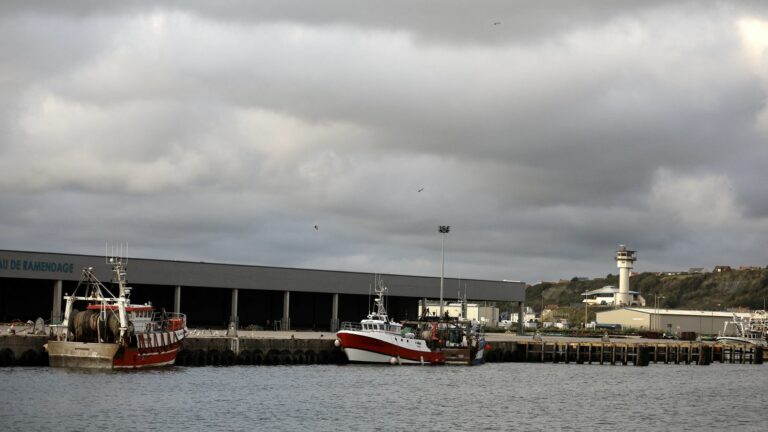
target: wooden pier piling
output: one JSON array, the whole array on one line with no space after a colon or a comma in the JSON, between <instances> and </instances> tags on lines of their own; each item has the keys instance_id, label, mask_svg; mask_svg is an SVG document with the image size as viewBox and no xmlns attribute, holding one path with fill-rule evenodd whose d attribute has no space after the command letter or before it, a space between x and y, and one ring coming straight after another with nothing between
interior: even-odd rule
<instances>
[{"instance_id":1,"label":"wooden pier piling","mask_svg":"<svg viewBox=\"0 0 768 432\"><path fill-rule=\"evenodd\" d=\"M509 358L518 362L597 364L647 366L652 363L697 365L706 366L713 362L747 364L763 364L764 351L762 347L734 345L714 345L698 342L658 342L642 343L620 342L563 342L533 341L516 341L514 348L516 352Z\"/></svg>"}]
</instances>

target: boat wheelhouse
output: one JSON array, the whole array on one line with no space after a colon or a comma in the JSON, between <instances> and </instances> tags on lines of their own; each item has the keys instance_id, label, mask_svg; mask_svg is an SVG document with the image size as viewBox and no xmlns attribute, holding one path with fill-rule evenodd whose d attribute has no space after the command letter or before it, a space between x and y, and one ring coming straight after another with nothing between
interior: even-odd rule
<instances>
[{"instance_id":1,"label":"boat wheelhouse","mask_svg":"<svg viewBox=\"0 0 768 432\"><path fill-rule=\"evenodd\" d=\"M719 342L738 343L757 346L768 347L768 316L765 311L757 311L748 317L741 317L734 314L732 320L725 322L722 330L716 340Z\"/></svg>"}]
</instances>

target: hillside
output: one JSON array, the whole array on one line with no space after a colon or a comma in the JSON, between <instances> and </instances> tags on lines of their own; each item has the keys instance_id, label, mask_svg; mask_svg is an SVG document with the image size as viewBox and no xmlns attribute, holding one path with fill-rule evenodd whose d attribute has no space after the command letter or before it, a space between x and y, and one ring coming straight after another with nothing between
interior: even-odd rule
<instances>
[{"instance_id":1,"label":"hillside","mask_svg":"<svg viewBox=\"0 0 768 432\"><path fill-rule=\"evenodd\" d=\"M720 273L669 275L659 275L652 273L642 273L630 279L630 290L639 291L645 298L648 306L654 307L654 295L659 295L659 306L665 308L712 310L723 310L741 307L753 309L764 309L764 303L768 297L768 269L754 269L752 270L736 270ZM581 293L608 285L618 286L618 276L609 274L606 278L602 278L585 281L576 280L560 283L542 283L528 287L526 294L526 303L538 311L544 305L556 304L564 307L582 301Z\"/></svg>"}]
</instances>

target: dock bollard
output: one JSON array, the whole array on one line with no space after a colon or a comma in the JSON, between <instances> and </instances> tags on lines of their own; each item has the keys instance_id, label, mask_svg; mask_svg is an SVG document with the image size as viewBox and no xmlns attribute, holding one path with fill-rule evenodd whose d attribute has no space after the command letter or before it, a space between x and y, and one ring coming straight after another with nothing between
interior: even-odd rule
<instances>
[{"instance_id":1,"label":"dock bollard","mask_svg":"<svg viewBox=\"0 0 768 432\"><path fill-rule=\"evenodd\" d=\"M637 352L636 357L635 366L648 366L650 361L650 348L647 346L637 346Z\"/></svg>"},{"instance_id":2,"label":"dock bollard","mask_svg":"<svg viewBox=\"0 0 768 432\"><path fill-rule=\"evenodd\" d=\"M699 352L698 365L707 365L711 364L712 356L712 347L705 345L701 345L699 348Z\"/></svg>"}]
</instances>

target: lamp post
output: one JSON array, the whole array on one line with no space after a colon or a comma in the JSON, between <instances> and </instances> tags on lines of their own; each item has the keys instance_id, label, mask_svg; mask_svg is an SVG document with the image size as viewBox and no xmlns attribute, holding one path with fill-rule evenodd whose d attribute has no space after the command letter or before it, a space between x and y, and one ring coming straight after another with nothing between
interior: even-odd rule
<instances>
[{"instance_id":1,"label":"lamp post","mask_svg":"<svg viewBox=\"0 0 768 432\"><path fill-rule=\"evenodd\" d=\"M439 315L442 319L443 313L443 299L444 277L444 248L445 236L450 230L450 226L444 225L439 226L439 231L442 235L441 250L441 266L440 289L440 300Z\"/></svg>"},{"instance_id":2,"label":"lamp post","mask_svg":"<svg viewBox=\"0 0 768 432\"><path fill-rule=\"evenodd\" d=\"M660 329L659 305L659 300L666 298L662 295L658 295L658 293L654 293L654 300L655 308L654 306L655 320L657 321L657 325ZM654 330L653 322L652 324L651 322L651 330Z\"/></svg>"},{"instance_id":3,"label":"lamp post","mask_svg":"<svg viewBox=\"0 0 768 432\"><path fill-rule=\"evenodd\" d=\"M711 315L711 333L713 337L715 336L714 329L714 311L712 311ZM717 311L721 310L720 309L720 304L717 304Z\"/></svg>"}]
</instances>

